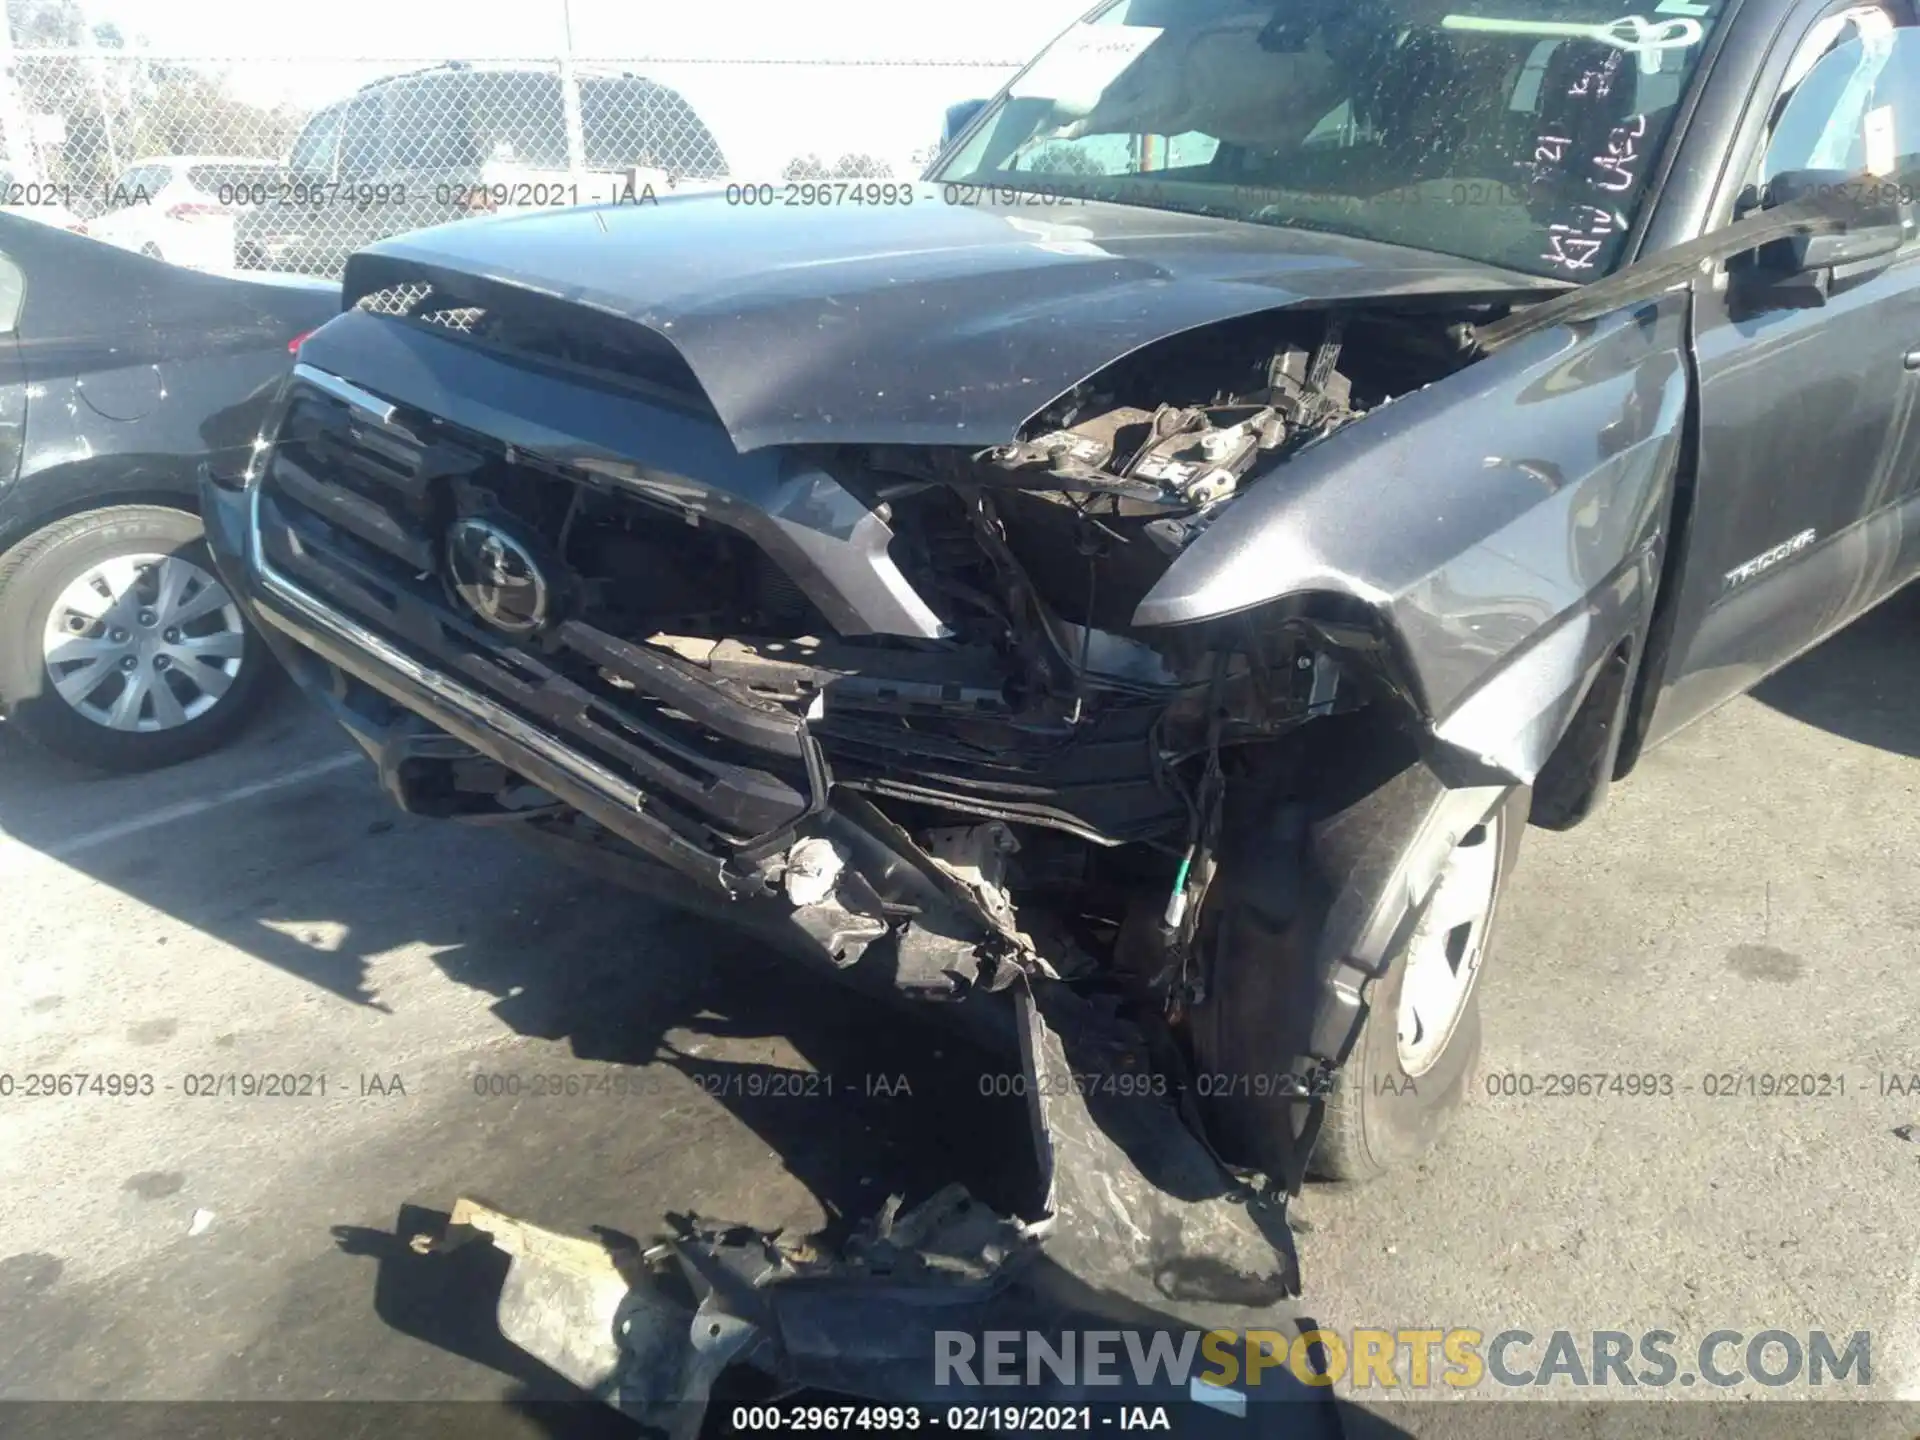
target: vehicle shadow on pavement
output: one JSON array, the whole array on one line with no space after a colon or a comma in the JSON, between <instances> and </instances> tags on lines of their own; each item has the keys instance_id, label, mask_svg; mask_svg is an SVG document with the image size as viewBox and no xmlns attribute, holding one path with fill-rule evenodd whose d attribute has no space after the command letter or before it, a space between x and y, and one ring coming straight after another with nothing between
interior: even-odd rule
<instances>
[{"instance_id":1,"label":"vehicle shadow on pavement","mask_svg":"<svg viewBox=\"0 0 1920 1440\"><path fill-rule=\"evenodd\" d=\"M955 1178L951 1165L969 1148L986 1150L976 1193L994 1204L1026 1142L1021 1102L1006 1091L983 1097L983 1064L1018 1069L1011 1057L984 1058L931 1022L841 987L730 933L575 871L499 832L401 815L356 760L324 778L189 816L66 856L60 864L175 922L172 935L103 918L101 937L125 972L160 979L186 942L213 941L340 999L392 1017L351 1060L364 1070L382 1069L382 1052L421 1039L444 1045L443 1014L423 1038L410 1019L448 1003L439 976L484 997L497 1020L520 1037L564 1043L577 1060L676 1070L774 1150L832 1216L871 1214L894 1187L916 1200ZM349 748L316 716L275 708L221 774L220 757L154 775L76 779L57 765L35 774L32 755L6 756L7 828L18 853L58 848L73 835L340 755ZM267 1044L272 1016L218 1014L201 1015L232 1035L232 1064L255 1033ZM162 1008L135 1042L175 1050L167 1035L198 1022ZM274 1064L291 1063L286 1042L272 1039ZM276 742L294 747L285 763L272 754ZM927 1146L928 1134L948 1134L954 1144ZM491 1027L468 1025L477 1048Z\"/></svg>"},{"instance_id":2,"label":"vehicle shadow on pavement","mask_svg":"<svg viewBox=\"0 0 1920 1440\"><path fill-rule=\"evenodd\" d=\"M1920 667L1914 660L1920 653L1920 585L1911 585L1752 690L1753 697L1774 710L1843 738L1909 757L1920 757Z\"/></svg>"},{"instance_id":3,"label":"vehicle shadow on pavement","mask_svg":"<svg viewBox=\"0 0 1920 1440\"><path fill-rule=\"evenodd\" d=\"M618 932L652 936L645 958L589 947L569 955L483 942L435 956L435 964L458 983L495 997L493 1012L523 1037L565 1042L577 1061L673 1070L721 1107L816 1200L828 1223L805 1237L818 1252L835 1253L894 1195L910 1207L956 1181L997 1212L1031 1212L1038 1179L1026 1099L1008 1079L1020 1072L1017 1058L984 1052L911 1008L862 995L702 920L661 913L644 899L595 886L591 902ZM338 1232L343 1250L376 1258L375 1311L392 1328L466 1356L521 1381L529 1401L546 1402L557 1376L503 1346L489 1325L475 1330L472 1315L490 1316L505 1259L484 1244L425 1254L409 1240L441 1233L446 1214L408 1205L390 1233L359 1228ZM1052 1296L1069 1295L1087 1323L1180 1333L1193 1323L1138 1303L1066 1270L1050 1254L1037 1261ZM1284 1433L1303 1436L1399 1435L1396 1426L1355 1429L1324 1396L1282 1371L1253 1399L1289 1404ZM726 1408L771 1395L773 1381L736 1366L717 1388L706 1433L717 1434ZM1318 1327L1295 1308L1280 1308L1265 1322L1287 1337ZM1285 1263L1296 1263L1289 1239L1275 1241ZM698 1219L726 1225L742 1217L718 1213ZM1226 1418L1208 1412L1198 1433ZM602 1231L614 1244L634 1238ZM729 1138L730 1151L755 1148ZM1247 1433L1229 1419L1224 1433Z\"/></svg>"},{"instance_id":4,"label":"vehicle shadow on pavement","mask_svg":"<svg viewBox=\"0 0 1920 1440\"><path fill-rule=\"evenodd\" d=\"M236 772L269 776L316 757L343 754L349 747L342 737L315 724L315 707L277 673L259 711L230 744L211 754L154 772L121 774L101 771L53 754L34 743L11 724L0 720L0 830L13 840L35 848L55 849L78 833L123 821L130 811L153 809L155 804L189 801L225 789Z\"/></svg>"},{"instance_id":5,"label":"vehicle shadow on pavement","mask_svg":"<svg viewBox=\"0 0 1920 1440\"><path fill-rule=\"evenodd\" d=\"M565 1042L578 1060L675 1071L759 1139L830 1217L821 1240L836 1245L893 1192L913 1203L958 1178L996 1209L1013 1209L1032 1180L1024 1101L994 1079L1018 1068L1017 1057L988 1055L908 1008L861 995L703 920L660 911L647 900L585 880L581 908L598 907L610 932L649 937L631 952L597 946L567 954L490 944L469 945L434 957L449 979L494 996L493 1013L521 1036Z\"/></svg>"},{"instance_id":6,"label":"vehicle shadow on pavement","mask_svg":"<svg viewBox=\"0 0 1920 1440\"><path fill-rule=\"evenodd\" d=\"M721 1107L814 1198L829 1220L807 1239L822 1252L836 1251L893 1194L910 1206L956 1180L998 1211L1030 1204L1036 1175L1024 1098L993 1081L1019 1068L1015 1060L983 1052L905 1007L853 993L704 921L661 914L643 899L595 886L594 903L618 930L652 937L643 961L591 949L572 955L483 942L434 957L455 982L495 997L493 1012L524 1038L564 1042L577 1062L673 1069ZM557 1401L571 1392L566 1381L503 1341L490 1320L505 1272L505 1256L484 1244L429 1251L411 1241L444 1232L446 1212L406 1204L390 1230L340 1226L335 1239L346 1254L375 1258L374 1309L391 1329L493 1369L517 1382L507 1407L551 1435L626 1433L588 1427ZM1263 1398L1292 1402L1283 1433L1302 1436L1400 1435L1396 1427L1355 1430L1324 1397L1283 1373L1268 1378ZM1063 1273L1054 1286L1083 1296L1089 1322L1179 1332L1190 1323L1155 1312ZM729 1408L773 1397L777 1389L769 1378L737 1365L717 1385L703 1434L723 1434ZM1315 1322L1277 1311L1272 1325L1289 1337ZM851 1397L803 1392L796 1398L844 1402ZM1246 1434L1242 1422L1227 1420L1223 1433ZM1196 1434L1227 1418L1208 1413ZM729 1138L730 1152L756 1148ZM635 1238L602 1231L615 1244ZM711 1223L740 1217L701 1215Z\"/></svg>"},{"instance_id":7,"label":"vehicle shadow on pavement","mask_svg":"<svg viewBox=\"0 0 1920 1440\"><path fill-rule=\"evenodd\" d=\"M478 1257L421 1257L407 1246L422 1216L471 1187L539 1221L579 1229L607 1223L651 1241L681 1212L713 1222L788 1223L831 1253L897 1194L908 1208L957 1181L995 1211L1031 1210L1036 1170L1016 1056L987 1055L915 1011L856 993L734 934L572 870L501 833L399 816L358 762L329 776L72 854L62 863L113 891L97 938L74 937L159 994L181 997L135 1026L145 1061L168 1068L220 1066L406 1070L411 1092L389 1127L360 1133L354 1152L327 1158L356 1178L336 1197L301 1192L284 1215L311 1239L315 1221L334 1229L332 1263L315 1256L286 1277L287 1313L215 1390L248 1395L295 1362L299 1339L363 1354L361 1382L378 1393L406 1384L404 1350L386 1357L373 1337L325 1337L370 1289L379 1324L503 1376L530 1407L573 1393L559 1377L504 1343L491 1321L499 1274L462 1271ZM489 1101L474 1094L471 1071L647 1076L632 1099ZM247 998L224 1001L220 983L189 1005L179 981L206 959L231 978L251 959L301 983L247 981ZM437 1369L427 1400L464 1384ZM306 985L348 1004L314 1009ZM133 791L129 808L151 811L154 796ZM410 1203L390 1232L378 1218Z\"/></svg>"}]
</instances>

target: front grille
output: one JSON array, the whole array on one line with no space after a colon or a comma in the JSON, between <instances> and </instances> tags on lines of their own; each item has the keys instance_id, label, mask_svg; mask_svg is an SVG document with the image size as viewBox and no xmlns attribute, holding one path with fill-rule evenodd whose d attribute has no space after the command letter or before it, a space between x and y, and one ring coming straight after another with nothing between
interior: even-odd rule
<instances>
[{"instance_id":1,"label":"front grille","mask_svg":"<svg viewBox=\"0 0 1920 1440\"><path fill-rule=\"evenodd\" d=\"M982 720L861 713L851 707L830 708L815 732L833 759L835 782L848 789L928 803L998 819L1049 824L1109 843L1143 840L1163 833L1183 818L1176 799L1158 782L1148 762L1162 705L1111 703L1092 712L1076 725L996 724L990 713Z\"/></svg>"},{"instance_id":2,"label":"front grille","mask_svg":"<svg viewBox=\"0 0 1920 1440\"><path fill-rule=\"evenodd\" d=\"M445 534L456 519L484 505L529 539L562 554L588 491L601 509L626 507L636 534L673 523L559 469L536 468L490 440L402 412L379 422L332 394L296 380L256 497L261 561L285 581L427 666L475 689L645 795L648 814L697 844L719 853L773 836L816 804L805 724L786 709L601 626L597 585L576 580L561 559L552 580L573 602L544 633L521 642L492 629L452 595L445 580Z\"/></svg>"}]
</instances>

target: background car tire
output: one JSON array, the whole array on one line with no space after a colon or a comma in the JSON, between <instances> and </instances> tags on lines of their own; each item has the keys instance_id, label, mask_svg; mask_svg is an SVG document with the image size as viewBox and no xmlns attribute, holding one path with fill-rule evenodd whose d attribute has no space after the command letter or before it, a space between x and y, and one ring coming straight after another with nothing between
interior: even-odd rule
<instances>
[{"instance_id":1,"label":"background car tire","mask_svg":"<svg viewBox=\"0 0 1920 1440\"><path fill-rule=\"evenodd\" d=\"M1482 829L1481 843L1496 847L1491 897L1478 943L1472 984L1447 1037L1430 1059L1412 1074L1404 1060L1401 1031L1403 999L1416 937L1439 895L1429 895L1414 931L1394 954L1389 971L1374 986L1372 1001L1352 1055L1337 1075L1309 1172L1322 1180L1362 1182L1406 1166L1429 1151L1466 1100L1477 1068L1481 1046L1478 976L1493 949L1501 895L1510 876L1526 823L1529 791L1512 791Z\"/></svg>"},{"instance_id":2,"label":"background car tire","mask_svg":"<svg viewBox=\"0 0 1920 1440\"><path fill-rule=\"evenodd\" d=\"M243 622L222 587L216 593L204 587L220 583L196 516L160 506L136 505L93 510L50 524L0 556L0 697L10 724L63 757L105 770L133 771L175 764L218 748L239 730L264 696L272 667L264 646ZM105 616L118 602L110 600L114 578L137 575L123 596L130 607L146 598L172 605L182 624L168 627L152 605L139 609L153 624L108 628ZM107 679L109 669L127 664L148 686L165 685L173 703L158 693L130 696L138 705L114 707L124 690ZM79 644L55 650L85 657L49 663L48 627L57 605ZM104 618L82 629L86 607L100 607ZM62 697L58 684L81 696L78 704ZM173 594L158 594L163 576Z\"/></svg>"}]
</instances>

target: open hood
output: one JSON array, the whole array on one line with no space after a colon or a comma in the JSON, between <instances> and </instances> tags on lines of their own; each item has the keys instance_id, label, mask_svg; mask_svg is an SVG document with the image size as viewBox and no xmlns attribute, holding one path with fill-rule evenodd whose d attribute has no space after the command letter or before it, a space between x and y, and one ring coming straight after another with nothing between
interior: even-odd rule
<instances>
[{"instance_id":1,"label":"open hood","mask_svg":"<svg viewBox=\"0 0 1920 1440\"><path fill-rule=\"evenodd\" d=\"M1039 409L1090 375L1151 342L1220 320L1302 304L1381 297L1538 293L1563 288L1516 271L1361 239L1110 204L1035 197L1031 203L971 204L972 190L904 184L851 184L847 190L894 196L895 204L794 207L738 204L719 193L466 221L382 242L355 256L346 271L347 303L390 285L442 275L546 296L641 324L671 344L689 367L739 450L807 443L1000 445Z\"/></svg>"}]
</instances>

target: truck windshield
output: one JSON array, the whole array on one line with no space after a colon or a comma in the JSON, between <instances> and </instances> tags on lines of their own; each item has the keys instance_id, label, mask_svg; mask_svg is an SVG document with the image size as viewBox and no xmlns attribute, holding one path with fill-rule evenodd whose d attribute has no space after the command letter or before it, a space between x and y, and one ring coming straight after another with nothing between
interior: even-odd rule
<instances>
[{"instance_id":1,"label":"truck windshield","mask_svg":"<svg viewBox=\"0 0 1920 1440\"><path fill-rule=\"evenodd\" d=\"M990 186L1313 229L1419 247L1579 283L1615 267L1682 98L1711 40L1721 0L1641 0L1644 13L1623 15L1619 0L1118 0L1063 35L1021 74L932 178L950 185Z\"/></svg>"}]
</instances>

